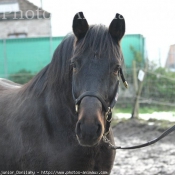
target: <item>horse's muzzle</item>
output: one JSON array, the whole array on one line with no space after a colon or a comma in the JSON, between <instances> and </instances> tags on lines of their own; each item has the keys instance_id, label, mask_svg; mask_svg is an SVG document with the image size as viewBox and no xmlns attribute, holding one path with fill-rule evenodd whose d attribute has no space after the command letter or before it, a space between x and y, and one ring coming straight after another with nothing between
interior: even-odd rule
<instances>
[{"instance_id":1,"label":"horse's muzzle","mask_svg":"<svg viewBox=\"0 0 175 175\"><path fill-rule=\"evenodd\" d=\"M88 147L94 146L97 144L98 144L102 137L104 132L104 116L102 110L102 105L100 101L97 98L93 97L84 97L81 102L78 116L78 122L77 122L75 131L77 136L78 142L79 140L80 145L85 146L90 146Z\"/></svg>"}]
</instances>

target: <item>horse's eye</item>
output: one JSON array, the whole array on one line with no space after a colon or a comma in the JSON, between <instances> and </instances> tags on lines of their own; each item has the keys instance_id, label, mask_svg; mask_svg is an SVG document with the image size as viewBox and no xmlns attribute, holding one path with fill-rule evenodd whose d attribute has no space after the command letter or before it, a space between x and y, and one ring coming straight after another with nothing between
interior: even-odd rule
<instances>
[{"instance_id":1,"label":"horse's eye","mask_svg":"<svg viewBox=\"0 0 175 175\"><path fill-rule=\"evenodd\" d=\"M71 65L72 66L74 71L77 69L77 66L75 62L72 62Z\"/></svg>"},{"instance_id":2,"label":"horse's eye","mask_svg":"<svg viewBox=\"0 0 175 175\"><path fill-rule=\"evenodd\" d=\"M114 68L113 73L114 75L118 75L119 73L120 67L118 65Z\"/></svg>"}]
</instances>

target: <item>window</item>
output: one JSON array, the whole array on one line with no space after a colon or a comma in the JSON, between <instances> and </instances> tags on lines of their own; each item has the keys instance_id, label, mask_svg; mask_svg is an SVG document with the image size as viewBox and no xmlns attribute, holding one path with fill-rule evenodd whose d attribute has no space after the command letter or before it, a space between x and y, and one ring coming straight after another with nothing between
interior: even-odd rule
<instances>
[{"instance_id":1,"label":"window","mask_svg":"<svg viewBox=\"0 0 175 175\"><path fill-rule=\"evenodd\" d=\"M12 3L0 3L0 13L13 12L17 12L21 9L19 9L19 4L16 2Z\"/></svg>"},{"instance_id":2,"label":"window","mask_svg":"<svg viewBox=\"0 0 175 175\"><path fill-rule=\"evenodd\" d=\"M27 34L25 33L10 33L12 34L8 34L8 38L26 38L27 36Z\"/></svg>"}]
</instances>

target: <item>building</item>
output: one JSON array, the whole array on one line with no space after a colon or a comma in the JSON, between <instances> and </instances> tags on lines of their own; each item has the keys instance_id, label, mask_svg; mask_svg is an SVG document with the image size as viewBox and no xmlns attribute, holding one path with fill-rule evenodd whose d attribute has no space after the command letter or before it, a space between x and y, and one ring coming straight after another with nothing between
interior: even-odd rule
<instances>
[{"instance_id":1,"label":"building","mask_svg":"<svg viewBox=\"0 0 175 175\"><path fill-rule=\"evenodd\" d=\"M0 37L1 39L10 38L18 38L37 37L41 37L50 36L51 32L50 21L50 13L49 13L38 7L26 0L0 0Z\"/></svg>"},{"instance_id":2,"label":"building","mask_svg":"<svg viewBox=\"0 0 175 175\"><path fill-rule=\"evenodd\" d=\"M171 45L169 50L168 57L167 58L165 67L170 70L173 71L175 71L175 44L173 45Z\"/></svg>"}]
</instances>

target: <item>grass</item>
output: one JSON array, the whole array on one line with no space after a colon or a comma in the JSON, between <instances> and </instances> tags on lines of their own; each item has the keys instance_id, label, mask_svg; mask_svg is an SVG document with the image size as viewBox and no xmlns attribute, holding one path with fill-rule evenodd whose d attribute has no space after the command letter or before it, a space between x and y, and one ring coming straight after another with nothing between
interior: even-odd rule
<instances>
[{"instance_id":1,"label":"grass","mask_svg":"<svg viewBox=\"0 0 175 175\"><path fill-rule=\"evenodd\" d=\"M155 127L157 131L158 130L162 132L166 130L174 125L175 125L175 122L170 122L167 120L162 120L150 119L147 121L142 119L136 118L138 119L132 119L133 120L145 125L149 125L150 121ZM131 119L130 119L116 119L112 120L111 126L114 127L119 123L122 122L122 123L127 122L129 122Z\"/></svg>"},{"instance_id":2,"label":"grass","mask_svg":"<svg viewBox=\"0 0 175 175\"><path fill-rule=\"evenodd\" d=\"M175 112L175 108L163 106L144 106L146 107L141 106L139 110L139 113L143 113L142 114L146 113L161 112ZM122 107L116 107L113 109L114 113L132 113L132 107L126 106L128 107L122 108L124 107L120 108Z\"/></svg>"}]
</instances>

